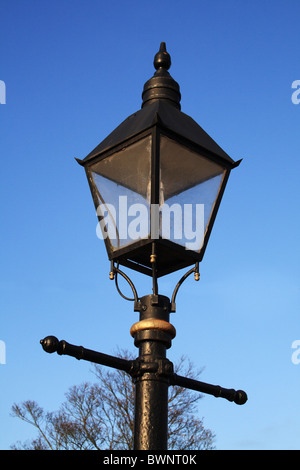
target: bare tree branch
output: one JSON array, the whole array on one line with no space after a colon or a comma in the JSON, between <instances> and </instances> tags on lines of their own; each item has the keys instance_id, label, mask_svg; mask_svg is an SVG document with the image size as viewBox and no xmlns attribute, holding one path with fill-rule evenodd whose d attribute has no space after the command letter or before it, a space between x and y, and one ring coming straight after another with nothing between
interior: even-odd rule
<instances>
[{"instance_id":1,"label":"bare tree branch","mask_svg":"<svg viewBox=\"0 0 300 470\"><path fill-rule=\"evenodd\" d=\"M34 426L38 432L37 438L28 443L18 443L11 447L17 450L23 449L42 450L87 450L91 449L102 450L133 450L134 404L134 385L129 375L122 371L112 371L102 367L94 365L94 373L97 378L97 383L92 384L86 382L70 388L66 394L66 400L58 411L46 413L36 402L28 400L20 404L14 404L12 408L12 415ZM168 448L176 450L214 449L214 434L203 426L203 420L198 417L197 405L202 395L184 388L172 386L169 390ZM197 379L200 373L194 370L192 364L183 357L175 368L175 372L184 373L192 378ZM128 359L133 359L132 355L125 351L121 351L118 355Z\"/></svg>"}]
</instances>

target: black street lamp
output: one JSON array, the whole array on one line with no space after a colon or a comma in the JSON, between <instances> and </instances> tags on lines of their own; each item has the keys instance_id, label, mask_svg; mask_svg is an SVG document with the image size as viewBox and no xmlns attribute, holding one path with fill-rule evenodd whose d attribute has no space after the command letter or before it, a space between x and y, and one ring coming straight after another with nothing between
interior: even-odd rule
<instances>
[{"instance_id":1,"label":"black street lamp","mask_svg":"<svg viewBox=\"0 0 300 470\"><path fill-rule=\"evenodd\" d=\"M176 375L173 371L173 365L166 357L166 352L176 334L175 329L169 321L170 313L176 310L176 295L181 284L192 272L199 281L199 269L230 172L241 163L232 160L192 118L181 112L179 84L168 73L171 61L164 42L154 59L155 75L144 84L142 108L124 121L90 153L82 160L76 159L85 169L111 266L110 278L115 280L119 293L128 300L134 301L134 310L140 313L139 321L132 326L130 331L139 350L139 357L133 362L109 356L48 337L41 341L43 348L48 352L57 352L124 370L132 376L135 384L135 415L134 448L145 450L167 450L168 386L177 385L225 398L238 404L244 404L247 400L246 393L207 384ZM151 276L153 284L153 293L140 298L130 278L118 268L122 265ZM190 265L194 265L180 280L174 290L171 299L158 293L158 278ZM123 295L118 286L118 275L123 276L132 288L133 298L129 299Z\"/></svg>"}]
</instances>

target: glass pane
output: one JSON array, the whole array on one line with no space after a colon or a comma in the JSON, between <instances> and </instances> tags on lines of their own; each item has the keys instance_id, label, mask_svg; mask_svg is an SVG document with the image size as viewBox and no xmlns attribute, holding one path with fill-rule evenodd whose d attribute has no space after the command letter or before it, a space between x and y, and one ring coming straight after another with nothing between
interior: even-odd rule
<instances>
[{"instance_id":1,"label":"glass pane","mask_svg":"<svg viewBox=\"0 0 300 470\"><path fill-rule=\"evenodd\" d=\"M194 251L200 251L203 244L204 238L219 191L222 184L224 173L224 168L217 164L162 135L161 139L160 164L161 179L160 206L161 219L160 224L160 232L161 236Z\"/></svg>"},{"instance_id":2,"label":"glass pane","mask_svg":"<svg viewBox=\"0 0 300 470\"><path fill-rule=\"evenodd\" d=\"M89 170L89 175L92 185L92 190L98 203L97 213L101 220L99 224L102 230L102 237L109 239L112 250L123 247L143 238L147 238L149 234L150 176L151 135L141 140L91 166ZM100 230L98 226L97 232L100 237Z\"/></svg>"}]
</instances>

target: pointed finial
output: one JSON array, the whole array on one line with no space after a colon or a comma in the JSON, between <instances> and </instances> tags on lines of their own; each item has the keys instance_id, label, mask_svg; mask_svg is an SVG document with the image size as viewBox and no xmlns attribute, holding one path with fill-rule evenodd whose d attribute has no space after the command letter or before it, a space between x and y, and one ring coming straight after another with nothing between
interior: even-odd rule
<instances>
[{"instance_id":1,"label":"pointed finial","mask_svg":"<svg viewBox=\"0 0 300 470\"><path fill-rule=\"evenodd\" d=\"M155 55L154 60L154 66L157 71L161 67L167 70L170 68L171 64L171 58L169 54L166 50L166 44L165 42L161 42L159 52Z\"/></svg>"},{"instance_id":2,"label":"pointed finial","mask_svg":"<svg viewBox=\"0 0 300 470\"><path fill-rule=\"evenodd\" d=\"M171 76L168 71L171 65L171 58L166 49L166 42L161 42L159 51L155 55L153 64L156 70L154 76L145 83L142 95L143 100L142 107L149 105L156 101L160 100L168 103L180 110L181 109L180 102L181 97L179 85Z\"/></svg>"}]
</instances>

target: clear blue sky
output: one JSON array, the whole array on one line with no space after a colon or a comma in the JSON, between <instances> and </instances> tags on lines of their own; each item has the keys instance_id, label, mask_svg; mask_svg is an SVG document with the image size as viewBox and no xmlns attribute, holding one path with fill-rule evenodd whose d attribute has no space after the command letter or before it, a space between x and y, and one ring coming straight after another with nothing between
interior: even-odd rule
<instances>
[{"instance_id":1,"label":"clear blue sky","mask_svg":"<svg viewBox=\"0 0 300 470\"><path fill-rule=\"evenodd\" d=\"M299 303L299 240L300 106L292 103L292 81L300 80L299 39L300 4L298 0L210 0L111 1L93 0L0 0L0 79L6 83L6 104L0 104L1 205L0 338L6 345L6 364L0 364L0 448L5 449L18 440L24 441L36 435L30 426L9 416L11 405L31 398L50 411L58 408L69 386L93 378L90 363L44 353L38 340L52 333L62 339L110 354L120 347L137 353L128 329L139 319L131 304L120 297L108 277L109 265L103 243L96 235L96 216L83 170L74 159L84 157L126 117L140 108L143 84L154 74L152 62L161 41L165 41L172 58L171 74L181 87L183 112L193 117L234 160L243 159L242 164L231 175L200 271L202 280L196 284L191 277L179 291L176 311L171 320L178 333L167 356L175 362L184 352L198 369L204 367L201 380L231 388L241 388L247 391L250 400L243 408L208 395L201 400L199 412L204 418L204 424L215 432L217 449L300 449L300 366L292 363L292 343L300 338ZM141 275L130 272L140 295L151 293L151 283ZM170 296L181 272L160 281L161 293Z\"/></svg>"}]
</instances>

